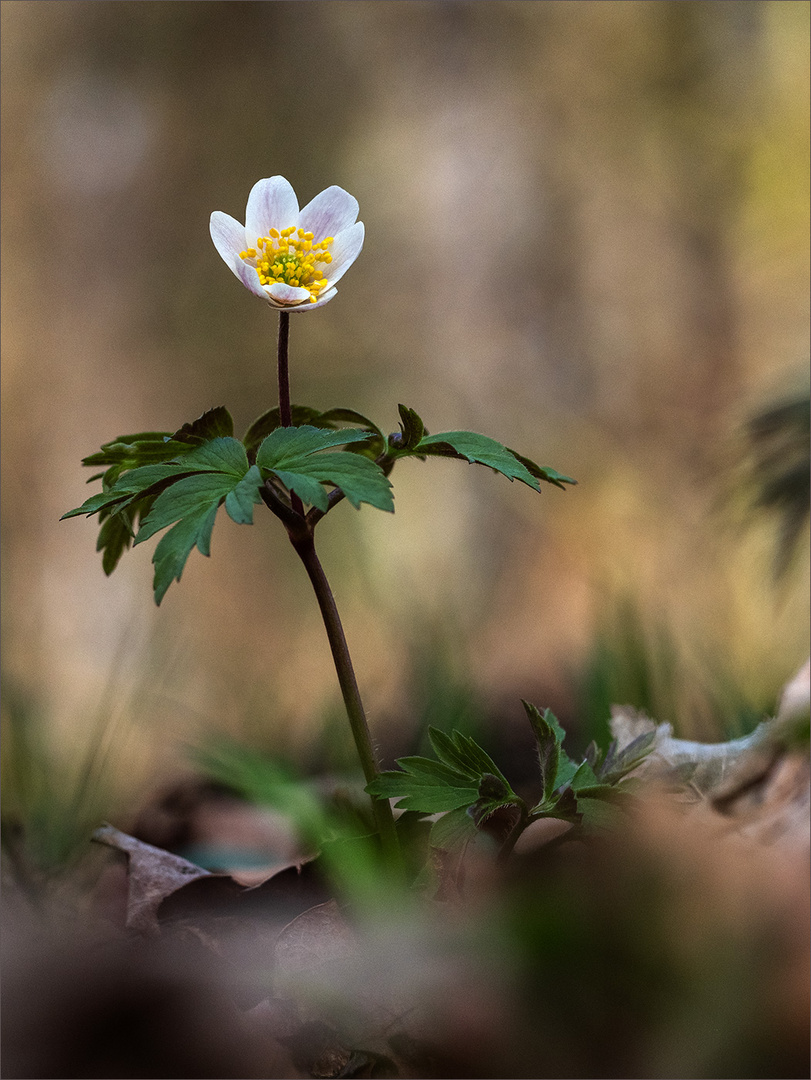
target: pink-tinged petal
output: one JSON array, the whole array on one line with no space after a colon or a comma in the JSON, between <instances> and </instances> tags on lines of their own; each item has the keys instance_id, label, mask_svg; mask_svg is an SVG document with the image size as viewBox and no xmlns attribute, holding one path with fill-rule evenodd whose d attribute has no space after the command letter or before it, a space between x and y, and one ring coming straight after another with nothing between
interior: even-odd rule
<instances>
[{"instance_id":1,"label":"pink-tinged petal","mask_svg":"<svg viewBox=\"0 0 811 1080\"><path fill-rule=\"evenodd\" d=\"M337 292L337 288L330 288L322 294L316 302L312 303L308 302L296 307L290 307L289 310L292 313L310 311L316 310L331 300Z\"/></svg>"},{"instance_id":2,"label":"pink-tinged petal","mask_svg":"<svg viewBox=\"0 0 811 1080\"><path fill-rule=\"evenodd\" d=\"M245 231L248 242L254 247L259 236L267 236L271 228L279 230L298 225L299 210L297 198L291 184L281 175L257 181L249 195L246 211Z\"/></svg>"},{"instance_id":3,"label":"pink-tinged petal","mask_svg":"<svg viewBox=\"0 0 811 1080\"><path fill-rule=\"evenodd\" d=\"M308 303L310 294L308 290L300 287L291 286L281 282L275 282L270 285L265 287L265 292L277 303L286 307L289 305L297 305L303 301L307 302L308 306L315 306Z\"/></svg>"},{"instance_id":4,"label":"pink-tinged petal","mask_svg":"<svg viewBox=\"0 0 811 1080\"><path fill-rule=\"evenodd\" d=\"M260 282L258 273L255 268L242 260L237 255L231 265L232 270L245 286L257 296L264 300L268 299L267 294Z\"/></svg>"},{"instance_id":5,"label":"pink-tinged petal","mask_svg":"<svg viewBox=\"0 0 811 1080\"><path fill-rule=\"evenodd\" d=\"M338 233L350 227L356 222L359 210L358 202L353 196L339 186L331 186L323 191L302 209L299 216L299 226L306 231L313 231L315 243L328 236L337 237Z\"/></svg>"},{"instance_id":6,"label":"pink-tinged petal","mask_svg":"<svg viewBox=\"0 0 811 1080\"><path fill-rule=\"evenodd\" d=\"M336 235L334 241L329 250L333 257L333 261L325 269L325 275L330 286L336 284L356 259L362 249L365 232L363 222L358 222L349 228Z\"/></svg>"},{"instance_id":7,"label":"pink-tinged petal","mask_svg":"<svg viewBox=\"0 0 811 1080\"><path fill-rule=\"evenodd\" d=\"M246 248L245 228L233 218L222 212L216 211L211 214L210 223L210 232L212 240L217 250L225 262L233 269L234 265L233 258Z\"/></svg>"}]
</instances>

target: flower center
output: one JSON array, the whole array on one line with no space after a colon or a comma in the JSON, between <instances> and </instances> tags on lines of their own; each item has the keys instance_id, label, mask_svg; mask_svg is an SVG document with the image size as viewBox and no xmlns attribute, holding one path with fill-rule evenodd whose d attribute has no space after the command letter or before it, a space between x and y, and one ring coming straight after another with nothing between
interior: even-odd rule
<instances>
[{"instance_id":1,"label":"flower center","mask_svg":"<svg viewBox=\"0 0 811 1080\"><path fill-rule=\"evenodd\" d=\"M277 282L309 290L309 302L315 302L319 294L328 284L321 266L332 262L332 256L327 250L335 238L329 237L313 245L313 233L292 226L281 231L271 229L268 236L257 238L256 247L240 252L240 258L254 266L258 273L261 285L266 286Z\"/></svg>"}]
</instances>

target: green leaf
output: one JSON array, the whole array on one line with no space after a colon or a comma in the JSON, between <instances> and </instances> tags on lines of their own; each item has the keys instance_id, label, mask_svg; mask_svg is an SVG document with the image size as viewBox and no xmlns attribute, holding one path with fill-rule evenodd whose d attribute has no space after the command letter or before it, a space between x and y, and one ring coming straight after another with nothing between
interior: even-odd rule
<instances>
[{"instance_id":1,"label":"green leaf","mask_svg":"<svg viewBox=\"0 0 811 1080\"><path fill-rule=\"evenodd\" d=\"M260 468L274 472L285 485L293 490L304 500L322 510L327 510L326 492L315 485L325 483L338 487L357 509L362 501L385 511L393 511L393 500L390 483L381 468L367 458L341 451L324 454L319 452L335 446L368 440L368 432L355 429L335 431L303 425L298 427L277 428L263 441L257 453L256 463Z\"/></svg>"},{"instance_id":2,"label":"green leaf","mask_svg":"<svg viewBox=\"0 0 811 1080\"><path fill-rule=\"evenodd\" d=\"M82 459L82 464L86 466L107 465L111 467L104 476L111 485L123 471L147 464L168 460L191 447L172 440L171 432L145 432L129 435L125 435L103 445L99 451Z\"/></svg>"},{"instance_id":3,"label":"green leaf","mask_svg":"<svg viewBox=\"0 0 811 1080\"><path fill-rule=\"evenodd\" d=\"M329 504L326 490L322 485L320 477L310 477L297 472L290 472L286 470L274 470L276 475L286 487L300 497L302 502L316 507L324 513L328 510Z\"/></svg>"},{"instance_id":4,"label":"green leaf","mask_svg":"<svg viewBox=\"0 0 811 1080\"><path fill-rule=\"evenodd\" d=\"M464 787L453 787L434 782L424 777L415 777L403 772L384 772L367 786L365 790L376 797L398 799L399 809L417 811L428 814L451 810L472 805L478 799L478 788L474 786Z\"/></svg>"},{"instance_id":5,"label":"green leaf","mask_svg":"<svg viewBox=\"0 0 811 1080\"><path fill-rule=\"evenodd\" d=\"M297 427L276 428L262 443L257 453L256 464L267 469L287 468L307 456L332 447L366 439L369 433L356 429L331 430L319 428L309 425L302 425Z\"/></svg>"},{"instance_id":6,"label":"green leaf","mask_svg":"<svg viewBox=\"0 0 811 1080\"><path fill-rule=\"evenodd\" d=\"M245 434L242 441L251 460L255 459L256 451L269 434L281 426L280 411L278 405L262 414L250 425ZM333 426L329 423L321 423L320 419L322 415L320 411L310 407L293 405L291 409L292 425L297 427L303 425L308 425L328 428Z\"/></svg>"},{"instance_id":7,"label":"green leaf","mask_svg":"<svg viewBox=\"0 0 811 1080\"><path fill-rule=\"evenodd\" d=\"M557 790L562 787L569 784L576 773L579 766L575 761L571 760L561 747L558 766L553 786L553 790Z\"/></svg>"},{"instance_id":8,"label":"green leaf","mask_svg":"<svg viewBox=\"0 0 811 1080\"><path fill-rule=\"evenodd\" d=\"M140 544L162 529L187 516L195 516L202 510L213 506L216 511L220 501L235 487L234 476L222 473L197 473L177 481L158 496L150 512L142 523L134 544Z\"/></svg>"},{"instance_id":9,"label":"green leaf","mask_svg":"<svg viewBox=\"0 0 811 1080\"><path fill-rule=\"evenodd\" d=\"M474 839L477 833L477 828L465 807L460 807L445 814L432 825L429 840L431 847L451 851L461 848Z\"/></svg>"},{"instance_id":10,"label":"green leaf","mask_svg":"<svg viewBox=\"0 0 811 1080\"><path fill-rule=\"evenodd\" d=\"M155 571L153 583L155 602L159 606L169 586L173 580L179 581L188 556L195 545L202 554L208 556L210 552L210 539L219 503L206 503L184 517L160 539L153 557Z\"/></svg>"},{"instance_id":11,"label":"green leaf","mask_svg":"<svg viewBox=\"0 0 811 1080\"><path fill-rule=\"evenodd\" d=\"M170 436L152 431L122 438L104 446L100 453L85 460L89 463L111 465L101 478L105 489L63 517L98 513L101 526L97 544L105 574L110 574L132 541L133 523L138 519L141 524L133 544L140 544L167 526L175 525L159 543L155 553L155 598L158 605L172 580L179 579L188 554L195 545L206 555L218 506L225 500L227 513L238 523L252 524L254 505L260 501L261 474L258 468L250 467L244 445L232 437L233 423L227 410L218 406Z\"/></svg>"},{"instance_id":12,"label":"green leaf","mask_svg":"<svg viewBox=\"0 0 811 1080\"><path fill-rule=\"evenodd\" d=\"M401 419L402 447L407 450L413 450L427 434L423 421L415 411L399 403L398 408Z\"/></svg>"},{"instance_id":13,"label":"green leaf","mask_svg":"<svg viewBox=\"0 0 811 1080\"><path fill-rule=\"evenodd\" d=\"M103 552L102 565L104 573L108 576L113 572L124 552L130 547L134 533L133 523L146 516L154 500L150 497L133 499L125 509L112 508L112 511L100 511L99 518L101 523L96 550Z\"/></svg>"},{"instance_id":14,"label":"green leaf","mask_svg":"<svg viewBox=\"0 0 811 1080\"><path fill-rule=\"evenodd\" d=\"M481 779L478 789L478 798L474 805L470 807L468 812L478 828L483 822L498 810L515 805L516 797L509 786L499 777L487 772Z\"/></svg>"},{"instance_id":15,"label":"green leaf","mask_svg":"<svg viewBox=\"0 0 811 1080\"><path fill-rule=\"evenodd\" d=\"M228 437L233 436L234 428L232 417L225 407L219 406L205 412L193 422L185 424L172 435L172 439L184 443L198 445L219 437Z\"/></svg>"},{"instance_id":16,"label":"green leaf","mask_svg":"<svg viewBox=\"0 0 811 1080\"><path fill-rule=\"evenodd\" d=\"M584 789L591 788L596 788L600 786L597 778L587 761L583 761L577 768L570 781L569 781L571 789L577 793Z\"/></svg>"},{"instance_id":17,"label":"green leaf","mask_svg":"<svg viewBox=\"0 0 811 1080\"><path fill-rule=\"evenodd\" d=\"M355 424L365 429L375 456L382 452L385 442L382 432L371 420L361 414L349 409L335 408L322 412L312 407L293 405L291 409L292 426L297 427L307 425L320 428L333 429L340 423ZM264 413L251 424L242 440L250 460L254 459L258 447L269 434L281 426L279 410L276 406Z\"/></svg>"},{"instance_id":18,"label":"green leaf","mask_svg":"<svg viewBox=\"0 0 811 1080\"><path fill-rule=\"evenodd\" d=\"M247 456L243 444L232 437L216 437L203 444L196 447L189 453L183 456L177 464L185 471L218 471L240 478L245 475L249 467Z\"/></svg>"},{"instance_id":19,"label":"green leaf","mask_svg":"<svg viewBox=\"0 0 811 1080\"><path fill-rule=\"evenodd\" d=\"M527 468L502 444L486 436L466 431L453 431L425 437L415 446L413 452L421 454L460 457L470 462L486 465L511 479L517 479L539 492L540 486L537 480Z\"/></svg>"},{"instance_id":20,"label":"green leaf","mask_svg":"<svg viewBox=\"0 0 811 1080\"><path fill-rule=\"evenodd\" d=\"M433 749L440 761L453 770L470 779L478 781L481 771L475 763L471 763L465 754L460 751L453 738L440 730L430 726L428 732L430 741Z\"/></svg>"},{"instance_id":21,"label":"green leaf","mask_svg":"<svg viewBox=\"0 0 811 1080\"><path fill-rule=\"evenodd\" d=\"M253 524L253 507L262 501L259 489L262 483L261 473L257 466L253 464L244 476L226 496L225 501L225 509L232 520L238 524Z\"/></svg>"},{"instance_id":22,"label":"green leaf","mask_svg":"<svg viewBox=\"0 0 811 1080\"><path fill-rule=\"evenodd\" d=\"M522 703L532 727L537 742L539 762L544 800L548 800L553 792L559 764L563 732L553 714L547 708L542 715L535 706L522 699ZM554 720L555 727L551 726Z\"/></svg>"},{"instance_id":23,"label":"green leaf","mask_svg":"<svg viewBox=\"0 0 811 1080\"><path fill-rule=\"evenodd\" d=\"M540 492L539 479L565 490L565 484L576 484L575 480L548 466L542 466L491 438L477 433L466 431L445 432L429 436L421 419L415 411L401 404L397 406L401 417L401 433L391 437L389 441L390 454L395 457L407 454L423 458L431 455L450 456L485 465L506 476L511 480L517 479Z\"/></svg>"},{"instance_id":24,"label":"green leaf","mask_svg":"<svg viewBox=\"0 0 811 1080\"><path fill-rule=\"evenodd\" d=\"M621 810L599 798L578 797L577 804L579 813L582 817L583 824L590 830L602 831L616 828L621 823L623 819Z\"/></svg>"},{"instance_id":25,"label":"green leaf","mask_svg":"<svg viewBox=\"0 0 811 1080\"><path fill-rule=\"evenodd\" d=\"M543 480L560 488L566 490L565 484L576 485L577 481L547 466L540 466L530 459L511 449L509 451L532 475L538 479Z\"/></svg>"},{"instance_id":26,"label":"green leaf","mask_svg":"<svg viewBox=\"0 0 811 1080\"><path fill-rule=\"evenodd\" d=\"M398 759L397 764L405 771L414 776L431 779L435 782L447 784L453 786L469 786L468 777L461 774L455 770L442 763L428 758L415 756Z\"/></svg>"},{"instance_id":27,"label":"green leaf","mask_svg":"<svg viewBox=\"0 0 811 1080\"><path fill-rule=\"evenodd\" d=\"M81 515L89 516L124 502L128 497L128 493L122 492L112 494L108 492L101 492L87 499L81 506L63 514L60 520L64 520Z\"/></svg>"}]
</instances>

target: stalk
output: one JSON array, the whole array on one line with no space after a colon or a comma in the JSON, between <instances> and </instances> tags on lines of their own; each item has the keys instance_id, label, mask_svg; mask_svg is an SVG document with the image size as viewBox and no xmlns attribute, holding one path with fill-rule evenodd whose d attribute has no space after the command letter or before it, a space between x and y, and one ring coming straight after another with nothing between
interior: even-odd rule
<instances>
[{"instance_id":1,"label":"stalk","mask_svg":"<svg viewBox=\"0 0 811 1080\"><path fill-rule=\"evenodd\" d=\"M327 578L316 552L313 538L310 534L300 538L291 537L291 541L307 572L318 600L356 749L366 781L370 783L379 776L379 768L347 643L333 594ZM371 797L373 811L384 852L393 863L399 862L399 849L391 807L388 801Z\"/></svg>"},{"instance_id":2,"label":"stalk","mask_svg":"<svg viewBox=\"0 0 811 1080\"><path fill-rule=\"evenodd\" d=\"M379 776L379 768L346 639L331 587L315 550L313 532L319 518L305 518L302 501L294 492L290 493L290 509L280 502L269 483L260 492L267 505L285 523L292 546L301 559L310 579L320 608L354 741L365 778L368 784ZM282 426L292 426L288 357L289 329L289 313L281 311L279 315L278 346L278 377L280 422ZM401 867L401 859L391 806L388 801L370 796L375 822L380 835L383 852L392 867Z\"/></svg>"}]
</instances>

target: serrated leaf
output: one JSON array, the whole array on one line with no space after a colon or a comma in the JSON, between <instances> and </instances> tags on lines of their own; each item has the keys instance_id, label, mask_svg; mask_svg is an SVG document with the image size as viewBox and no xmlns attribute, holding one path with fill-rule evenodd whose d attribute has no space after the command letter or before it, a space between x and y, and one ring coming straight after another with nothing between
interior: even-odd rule
<instances>
[{"instance_id":1,"label":"serrated leaf","mask_svg":"<svg viewBox=\"0 0 811 1080\"><path fill-rule=\"evenodd\" d=\"M256 463L260 468L274 472L288 488L292 488L302 499L322 510L327 510L326 492L316 488L313 482L328 483L340 489L356 509L363 501L382 510L393 511L393 500L390 482L378 465L367 458L341 451L335 451L325 454L319 452L335 446L367 440L370 433L356 429L330 430L303 425L299 427L276 428L263 442L257 451Z\"/></svg>"},{"instance_id":2,"label":"serrated leaf","mask_svg":"<svg viewBox=\"0 0 811 1080\"><path fill-rule=\"evenodd\" d=\"M509 452L536 478L554 485L565 491L566 489L565 485L576 485L577 481L547 466L540 466L530 459L511 449L510 448Z\"/></svg>"},{"instance_id":3,"label":"serrated leaf","mask_svg":"<svg viewBox=\"0 0 811 1080\"><path fill-rule=\"evenodd\" d=\"M473 738L455 730L452 735L459 746L468 756L471 762L476 762L482 774L493 774L510 790L508 782L491 757L472 739Z\"/></svg>"},{"instance_id":4,"label":"serrated leaf","mask_svg":"<svg viewBox=\"0 0 811 1080\"><path fill-rule=\"evenodd\" d=\"M556 790L570 783L578 768L578 764L568 757L565 751L561 748L558 766L553 786L553 789Z\"/></svg>"},{"instance_id":5,"label":"serrated leaf","mask_svg":"<svg viewBox=\"0 0 811 1080\"><path fill-rule=\"evenodd\" d=\"M477 833L476 826L464 806L443 815L440 819L432 824L429 840L431 847L449 851L453 851L463 847L473 839Z\"/></svg>"},{"instance_id":6,"label":"serrated leaf","mask_svg":"<svg viewBox=\"0 0 811 1080\"><path fill-rule=\"evenodd\" d=\"M186 471L219 471L235 477L244 477L249 467L246 453L242 443L231 437L216 437L201 445L197 446L189 453L185 455L176 463Z\"/></svg>"},{"instance_id":7,"label":"serrated leaf","mask_svg":"<svg viewBox=\"0 0 811 1080\"><path fill-rule=\"evenodd\" d=\"M265 412L250 425L245 434L242 441L250 459L254 458L258 448L269 434L281 426L280 411L278 405ZM333 426L328 422L321 424L320 419L322 415L319 410L306 406L292 405L291 410L292 426L306 425L329 427Z\"/></svg>"},{"instance_id":8,"label":"serrated leaf","mask_svg":"<svg viewBox=\"0 0 811 1080\"><path fill-rule=\"evenodd\" d=\"M123 554L131 545L134 535L134 523L147 514L154 500L150 497L133 499L125 510L112 509L116 511L105 518L106 511L102 511L99 516L101 526L97 542L96 550L102 552L102 570L108 576L113 572Z\"/></svg>"},{"instance_id":9,"label":"serrated leaf","mask_svg":"<svg viewBox=\"0 0 811 1080\"><path fill-rule=\"evenodd\" d=\"M371 437L369 447L369 452L376 457L384 450L386 441L383 432L372 420L353 410L342 408L333 408L321 414L320 423L330 423L339 422L355 424L366 430Z\"/></svg>"},{"instance_id":10,"label":"serrated leaf","mask_svg":"<svg viewBox=\"0 0 811 1080\"><path fill-rule=\"evenodd\" d=\"M423 421L415 411L399 403L398 409L401 420L402 442L402 447L407 450L413 450L427 434Z\"/></svg>"},{"instance_id":11,"label":"serrated leaf","mask_svg":"<svg viewBox=\"0 0 811 1080\"><path fill-rule=\"evenodd\" d=\"M375 455L383 450L384 437L377 425L361 414L349 409L335 408L323 412L307 406L293 405L291 409L292 426L297 427L307 425L322 428L333 429L340 423L356 424L366 430L375 447ZM265 438L273 431L281 426L279 410L277 406L264 413L250 425L242 440L250 459L254 459L256 451Z\"/></svg>"},{"instance_id":12,"label":"serrated leaf","mask_svg":"<svg viewBox=\"0 0 811 1080\"><path fill-rule=\"evenodd\" d=\"M116 505L126 500L128 496L126 492L122 493L112 494L109 492L101 492L89 498L79 507L67 512L61 516L60 520L65 520L76 516L85 515L90 516L100 511Z\"/></svg>"},{"instance_id":13,"label":"serrated leaf","mask_svg":"<svg viewBox=\"0 0 811 1080\"><path fill-rule=\"evenodd\" d=\"M327 512L329 505L327 493L321 482L320 477L310 477L299 472L290 472L286 470L274 470L275 474L288 489L300 497L303 503L314 506L323 512Z\"/></svg>"},{"instance_id":14,"label":"serrated leaf","mask_svg":"<svg viewBox=\"0 0 811 1080\"><path fill-rule=\"evenodd\" d=\"M569 783L572 790L577 793L586 788L596 788L601 786L591 767L586 760L578 765L578 766Z\"/></svg>"},{"instance_id":15,"label":"serrated leaf","mask_svg":"<svg viewBox=\"0 0 811 1080\"><path fill-rule=\"evenodd\" d=\"M193 447L172 440L171 432L145 432L121 436L103 445L99 451L82 459L82 464L86 466L103 465L111 466L106 475L122 472L143 465L165 461Z\"/></svg>"},{"instance_id":16,"label":"serrated leaf","mask_svg":"<svg viewBox=\"0 0 811 1080\"><path fill-rule=\"evenodd\" d=\"M231 491L226 495L225 502L226 511L233 521L239 524L253 524L253 507L262 501L259 489L262 483L261 473L257 466L253 465Z\"/></svg>"},{"instance_id":17,"label":"serrated leaf","mask_svg":"<svg viewBox=\"0 0 811 1080\"><path fill-rule=\"evenodd\" d=\"M288 468L302 459L317 452L337 446L368 439L368 432L357 429L336 430L316 427L311 425L301 425L297 427L276 428L263 442L257 451L256 465L272 470Z\"/></svg>"},{"instance_id":18,"label":"serrated leaf","mask_svg":"<svg viewBox=\"0 0 811 1080\"><path fill-rule=\"evenodd\" d=\"M273 470L286 486L295 486L295 477L308 478L340 488L350 503L357 509L363 501L383 511L393 512L394 505L390 482L378 465L367 458L341 451L324 454L312 455L283 470L277 469ZM305 500L326 510L326 494L322 488L323 505L313 497L307 497L297 491Z\"/></svg>"},{"instance_id":19,"label":"serrated leaf","mask_svg":"<svg viewBox=\"0 0 811 1080\"><path fill-rule=\"evenodd\" d=\"M474 786L466 787L453 787L434 782L430 778L412 776L403 772L385 772L365 787L366 792L379 798L398 799L399 809L417 811L423 813L433 813L452 810L472 805L478 799L478 788Z\"/></svg>"},{"instance_id":20,"label":"serrated leaf","mask_svg":"<svg viewBox=\"0 0 811 1080\"><path fill-rule=\"evenodd\" d=\"M514 805L515 796L508 784L500 777L489 773L482 776L478 789L478 798L474 805L469 808L468 813L477 827L498 810Z\"/></svg>"},{"instance_id":21,"label":"serrated leaf","mask_svg":"<svg viewBox=\"0 0 811 1080\"><path fill-rule=\"evenodd\" d=\"M481 772L477 766L470 763L465 755L461 752L451 737L440 730L429 726L428 733L432 747L438 758L449 767L460 774L478 782Z\"/></svg>"},{"instance_id":22,"label":"serrated leaf","mask_svg":"<svg viewBox=\"0 0 811 1080\"><path fill-rule=\"evenodd\" d=\"M161 538L153 556L155 571L153 583L155 602L159 606L172 580L180 580L188 556L195 544L202 554L208 556L210 552L210 539L218 507L217 503L200 505L194 512L185 516Z\"/></svg>"},{"instance_id":23,"label":"serrated leaf","mask_svg":"<svg viewBox=\"0 0 811 1080\"><path fill-rule=\"evenodd\" d=\"M549 817L561 820L577 822L580 818L577 799L573 790L569 787L565 787L562 791L556 792L551 799L543 802L532 808L530 812L531 817Z\"/></svg>"},{"instance_id":24,"label":"serrated leaf","mask_svg":"<svg viewBox=\"0 0 811 1080\"><path fill-rule=\"evenodd\" d=\"M211 472L194 474L177 481L158 496L150 512L142 523L134 543L138 545L151 537L157 532L179 520L188 516L196 516L199 512L212 506L217 509L220 499L224 498L235 486L234 477L228 474Z\"/></svg>"},{"instance_id":25,"label":"serrated leaf","mask_svg":"<svg viewBox=\"0 0 811 1080\"><path fill-rule=\"evenodd\" d=\"M561 752L560 748L563 732L553 714L547 709L543 714L533 705L522 698L522 703L533 730L536 740L544 801L549 799L554 789ZM551 721L556 725L553 727Z\"/></svg>"},{"instance_id":26,"label":"serrated leaf","mask_svg":"<svg viewBox=\"0 0 811 1080\"><path fill-rule=\"evenodd\" d=\"M428 779L432 779L436 782L454 786L469 786L468 777L461 774L442 763L428 758L415 756L398 759L397 763L400 768L412 775Z\"/></svg>"},{"instance_id":27,"label":"serrated leaf","mask_svg":"<svg viewBox=\"0 0 811 1080\"><path fill-rule=\"evenodd\" d=\"M233 436L234 429L233 420L227 409L223 405L206 411L193 422L185 424L170 437L176 441L197 445L219 437L228 437Z\"/></svg>"},{"instance_id":28,"label":"serrated leaf","mask_svg":"<svg viewBox=\"0 0 811 1080\"><path fill-rule=\"evenodd\" d=\"M105 575L109 576L115 568L124 552L128 549L132 541L132 530L129 518L123 512L107 518L101 525L97 541L96 550L102 552L102 568Z\"/></svg>"},{"instance_id":29,"label":"serrated leaf","mask_svg":"<svg viewBox=\"0 0 811 1080\"><path fill-rule=\"evenodd\" d=\"M413 453L462 457L470 462L485 465L506 476L511 480L517 479L534 490L541 491L538 481L531 473L504 445L486 436L466 431L452 431L425 437L413 448Z\"/></svg>"}]
</instances>

